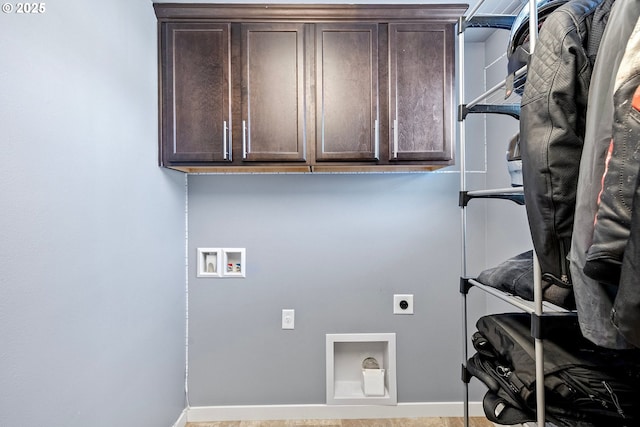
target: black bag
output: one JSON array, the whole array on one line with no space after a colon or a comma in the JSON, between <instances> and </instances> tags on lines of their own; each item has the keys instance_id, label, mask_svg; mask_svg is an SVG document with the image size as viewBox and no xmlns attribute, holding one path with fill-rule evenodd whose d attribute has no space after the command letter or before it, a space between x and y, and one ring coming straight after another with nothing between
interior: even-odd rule
<instances>
[{"instance_id":1,"label":"black bag","mask_svg":"<svg viewBox=\"0 0 640 427\"><path fill-rule=\"evenodd\" d=\"M581 335L576 315L555 318L552 326L545 330L544 350L545 402L546 419L558 426L577 427L632 427L640 425L640 352L636 350L611 350L596 346ZM498 424L510 424L535 421L536 400L535 350L530 324L530 315L523 313L508 313L481 317L477 323L478 330L473 337L473 344L478 352L467 362L467 371L487 385L489 390L484 400L484 410L488 419Z\"/></svg>"}]
</instances>

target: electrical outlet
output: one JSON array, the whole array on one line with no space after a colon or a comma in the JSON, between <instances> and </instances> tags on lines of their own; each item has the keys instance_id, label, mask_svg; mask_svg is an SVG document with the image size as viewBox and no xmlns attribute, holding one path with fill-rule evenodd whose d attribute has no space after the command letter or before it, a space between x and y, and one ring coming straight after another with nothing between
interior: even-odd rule
<instances>
[{"instance_id":1,"label":"electrical outlet","mask_svg":"<svg viewBox=\"0 0 640 427\"><path fill-rule=\"evenodd\" d=\"M294 329L295 323L295 310L293 309L283 309L282 312L282 329Z\"/></svg>"},{"instance_id":2,"label":"electrical outlet","mask_svg":"<svg viewBox=\"0 0 640 427\"><path fill-rule=\"evenodd\" d=\"M414 309L413 294L395 294L393 297L393 314L403 314L410 315L414 314Z\"/></svg>"}]
</instances>

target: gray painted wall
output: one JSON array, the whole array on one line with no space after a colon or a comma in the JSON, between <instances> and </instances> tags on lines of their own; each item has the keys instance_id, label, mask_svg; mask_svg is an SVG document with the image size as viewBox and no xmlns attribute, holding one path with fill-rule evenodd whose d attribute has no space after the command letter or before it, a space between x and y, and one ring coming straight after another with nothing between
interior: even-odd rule
<instances>
[{"instance_id":1,"label":"gray painted wall","mask_svg":"<svg viewBox=\"0 0 640 427\"><path fill-rule=\"evenodd\" d=\"M170 426L183 409L185 305L184 254L184 176L157 168L157 86L156 25L151 3L114 0L98 3L71 0L47 2L44 15L0 14L0 116L2 145L0 236L0 426L104 426Z\"/></svg>"},{"instance_id":2,"label":"gray painted wall","mask_svg":"<svg viewBox=\"0 0 640 427\"><path fill-rule=\"evenodd\" d=\"M457 199L458 174L347 175L189 176L189 255L195 255L197 247L244 247L247 251L247 277L243 279L196 278L195 262L190 263L189 309L190 337L189 343L190 403L195 406L253 404L297 404L325 402L325 333L395 332L397 336L397 365L398 399L402 402L432 402L461 400L460 365L460 297L458 290L460 240ZM392 315L393 293L414 293L415 316ZM296 330L281 330L281 309L296 309Z\"/></svg>"},{"instance_id":3,"label":"gray painted wall","mask_svg":"<svg viewBox=\"0 0 640 427\"><path fill-rule=\"evenodd\" d=\"M430 174L248 175L191 175L189 179L189 397L192 406L288 404L316 404L325 402L325 333L395 332L397 336L397 377L399 402L461 402L464 393L459 373L462 353L461 297L457 289L460 275L460 210L458 206L459 175L455 166ZM198 247L242 247L247 249L247 277L243 279L196 278L196 253ZM469 216L469 227L477 231L469 242L471 263L485 265L485 207ZM483 188L485 177L486 148L483 141L469 148L470 188ZM415 316L392 315L392 296L396 293L414 293ZM484 68L483 44L472 45L465 65L473 71ZM296 328L292 331L281 330L281 309L296 309ZM475 318L486 311L483 295L470 302L470 317ZM474 118L469 125L473 137L484 134L484 119ZM468 80L472 93L484 90L473 73Z\"/></svg>"}]
</instances>

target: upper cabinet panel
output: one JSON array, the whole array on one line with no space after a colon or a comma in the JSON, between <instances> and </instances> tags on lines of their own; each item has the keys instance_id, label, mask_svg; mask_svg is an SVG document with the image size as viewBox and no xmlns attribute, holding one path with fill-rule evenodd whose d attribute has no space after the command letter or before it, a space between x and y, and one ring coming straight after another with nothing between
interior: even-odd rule
<instances>
[{"instance_id":1,"label":"upper cabinet panel","mask_svg":"<svg viewBox=\"0 0 640 427\"><path fill-rule=\"evenodd\" d=\"M242 24L242 113L243 159L247 161L305 161L306 146L305 133L305 123L306 117L305 106L304 25L300 24L278 23L280 24Z\"/></svg>"},{"instance_id":2,"label":"upper cabinet panel","mask_svg":"<svg viewBox=\"0 0 640 427\"><path fill-rule=\"evenodd\" d=\"M453 49L453 27L441 24L389 24L390 76L390 158L394 160L452 160L452 134L453 130L452 115L452 81L454 74Z\"/></svg>"},{"instance_id":3,"label":"upper cabinet panel","mask_svg":"<svg viewBox=\"0 0 640 427\"><path fill-rule=\"evenodd\" d=\"M162 39L161 52L163 77L162 82L162 102L161 106L162 120L161 151L165 166L176 162L209 162L230 160L230 139L229 130L231 126L230 93L231 87L229 77L230 70L229 25L215 24L172 23L165 27Z\"/></svg>"},{"instance_id":4,"label":"upper cabinet panel","mask_svg":"<svg viewBox=\"0 0 640 427\"><path fill-rule=\"evenodd\" d=\"M317 160L377 160L379 151L378 112L378 24L316 24L316 81L317 95L316 100Z\"/></svg>"}]
</instances>

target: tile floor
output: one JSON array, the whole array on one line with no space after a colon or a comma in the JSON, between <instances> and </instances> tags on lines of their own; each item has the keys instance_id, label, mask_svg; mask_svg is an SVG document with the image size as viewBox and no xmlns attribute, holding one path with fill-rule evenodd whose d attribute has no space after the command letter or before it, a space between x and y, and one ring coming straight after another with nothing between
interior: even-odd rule
<instances>
[{"instance_id":1,"label":"tile floor","mask_svg":"<svg viewBox=\"0 0 640 427\"><path fill-rule=\"evenodd\" d=\"M464 427L464 423L463 418L399 418L397 419L356 419L334 420L292 420L270 421L229 421L188 423L186 427ZM472 417L468 426L473 427L494 427L494 424L482 417Z\"/></svg>"}]
</instances>

